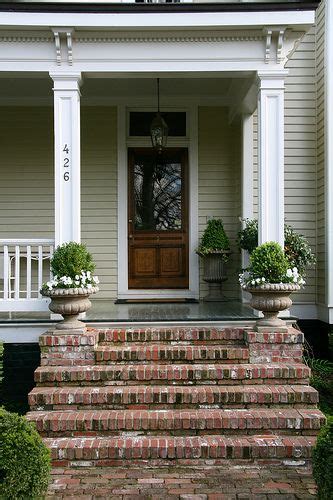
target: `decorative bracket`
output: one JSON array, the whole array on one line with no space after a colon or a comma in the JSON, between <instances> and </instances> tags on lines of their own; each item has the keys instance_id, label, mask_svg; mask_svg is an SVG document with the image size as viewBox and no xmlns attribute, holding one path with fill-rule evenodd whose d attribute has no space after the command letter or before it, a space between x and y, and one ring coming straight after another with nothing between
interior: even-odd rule
<instances>
[{"instance_id":1,"label":"decorative bracket","mask_svg":"<svg viewBox=\"0 0 333 500\"><path fill-rule=\"evenodd\" d=\"M276 63L279 64L283 61L283 47L285 39L285 28L277 27L270 27L264 29L265 39L265 54L264 58L266 65L270 62L272 54L272 50L274 46L274 41L276 46Z\"/></svg>"},{"instance_id":2,"label":"decorative bracket","mask_svg":"<svg viewBox=\"0 0 333 500\"><path fill-rule=\"evenodd\" d=\"M70 67L73 63L73 53L72 40L72 36L74 29L72 28L52 28L54 36L55 47L56 53L56 65L61 66L64 61L62 59L62 45L65 45L65 50L67 53L67 62Z\"/></svg>"}]
</instances>

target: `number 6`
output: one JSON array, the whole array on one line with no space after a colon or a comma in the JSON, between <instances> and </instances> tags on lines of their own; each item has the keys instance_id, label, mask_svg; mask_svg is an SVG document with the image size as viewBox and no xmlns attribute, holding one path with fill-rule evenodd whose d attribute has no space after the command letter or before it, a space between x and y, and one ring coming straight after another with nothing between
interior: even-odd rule
<instances>
[{"instance_id":1,"label":"number 6","mask_svg":"<svg viewBox=\"0 0 333 500\"><path fill-rule=\"evenodd\" d=\"M64 176L64 180L67 181L69 180L69 172L65 172L63 178Z\"/></svg>"}]
</instances>

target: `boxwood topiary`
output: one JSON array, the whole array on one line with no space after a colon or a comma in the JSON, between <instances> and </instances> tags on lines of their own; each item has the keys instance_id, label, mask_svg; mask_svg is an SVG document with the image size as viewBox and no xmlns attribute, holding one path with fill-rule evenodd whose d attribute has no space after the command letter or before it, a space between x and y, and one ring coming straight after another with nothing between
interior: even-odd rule
<instances>
[{"instance_id":1,"label":"boxwood topiary","mask_svg":"<svg viewBox=\"0 0 333 500\"><path fill-rule=\"evenodd\" d=\"M200 244L196 252L200 255L207 255L213 253L224 251L228 251L230 248L230 244L229 239L226 234L224 229L222 219L212 219L208 221L207 226L202 236Z\"/></svg>"},{"instance_id":2,"label":"boxwood topiary","mask_svg":"<svg viewBox=\"0 0 333 500\"><path fill-rule=\"evenodd\" d=\"M327 423L320 431L315 448L313 452L313 474L318 487L317 498L320 500L333 500L333 417L330 416Z\"/></svg>"},{"instance_id":3,"label":"boxwood topiary","mask_svg":"<svg viewBox=\"0 0 333 500\"><path fill-rule=\"evenodd\" d=\"M0 408L0 434L1 438L0 453L0 498L13 500L18 499L32 499L39 498L47 490L50 472L50 453L42 441L33 424L27 421L25 417L20 416L14 413L7 412L4 408Z\"/></svg>"},{"instance_id":4,"label":"boxwood topiary","mask_svg":"<svg viewBox=\"0 0 333 500\"><path fill-rule=\"evenodd\" d=\"M74 242L70 242L57 247L51 260L51 269L53 276L57 276L59 278L63 276L67 276L74 279L76 275L80 275L82 270L86 272L88 271L93 272L95 267L91 254L87 250L85 245Z\"/></svg>"},{"instance_id":5,"label":"boxwood topiary","mask_svg":"<svg viewBox=\"0 0 333 500\"><path fill-rule=\"evenodd\" d=\"M289 261L285 255L281 246L275 242L268 242L261 245L254 250L250 256L250 270L253 276L260 277L264 277L267 283L274 283L287 282L287 271L290 265Z\"/></svg>"}]
</instances>

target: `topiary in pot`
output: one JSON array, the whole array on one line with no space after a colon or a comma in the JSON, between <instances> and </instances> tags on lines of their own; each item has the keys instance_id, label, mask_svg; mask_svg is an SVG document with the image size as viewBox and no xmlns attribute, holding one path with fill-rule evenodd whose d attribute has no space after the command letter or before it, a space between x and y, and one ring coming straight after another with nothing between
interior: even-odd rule
<instances>
[{"instance_id":1,"label":"topiary in pot","mask_svg":"<svg viewBox=\"0 0 333 500\"><path fill-rule=\"evenodd\" d=\"M36 499L41 497L47 490L50 473L50 453L42 441L33 424L30 423L23 417L0 408L0 430L1 442L0 465L0 498L5 500L26 499Z\"/></svg>"},{"instance_id":2,"label":"topiary in pot","mask_svg":"<svg viewBox=\"0 0 333 500\"><path fill-rule=\"evenodd\" d=\"M51 281L44 283L41 290L41 295L52 298L48 308L53 312L60 314L64 317L64 321L57 324L56 329L65 330L81 329L85 327L84 323L78 320L78 315L86 311L92 306L88 295L98 292L98 286L99 281L98 277L92 274L95 268L95 265L91 255L83 244L74 242L70 242L56 248L51 261L51 270L53 277Z\"/></svg>"},{"instance_id":3,"label":"topiary in pot","mask_svg":"<svg viewBox=\"0 0 333 500\"><path fill-rule=\"evenodd\" d=\"M267 242L254 249L250 256L250 265L245 272L240 275L240 283L243 289L252 295L250 305L255 309L263 312L264 318L257 320L257 326L266 327L284 327L286 323L277 317L279 312L289 308L292 304L290 294L294 291L298 291L305 283L297 268L290 269L290 262L281 246L275 242Z\"/></svg>"},{"instance_id":4,"label":"topiary in pot","mask_svg":"<svg viewBox=\"0 0 333 500\"><path fill-rule=\"evenodd\" d=\"M201 239L200 244L197 250L197 254L203 259L204 269L204 274L203 278L209 285L209 294L203 299L206 301L220 301L225 300L221 288L222 282L224 282L227 278L225 274L225 268L224 264L228 261L230 253L230 243L224 229L222 219L210 219Z\"/></svg>"}]
</instances>

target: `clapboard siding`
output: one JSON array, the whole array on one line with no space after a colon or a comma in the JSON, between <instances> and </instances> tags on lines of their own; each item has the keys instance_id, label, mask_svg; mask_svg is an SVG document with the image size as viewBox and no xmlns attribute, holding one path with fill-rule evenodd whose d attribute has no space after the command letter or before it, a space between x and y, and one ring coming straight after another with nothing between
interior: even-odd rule
<instances>
[{"instance_id":1,"label":"clapboard siding","mask_svg":"<svg viewBox=\"0 0 333 500\"><path fill-rule=\"evenodd\" d=\"M325 0L322 1L317 11L316 24L317 28L316 33L316 69L317 113L316 117L317 123L317 302L323 304L326 302L325 292L326 282L325 257L325 163L324 159L325 149L324 124L325 116L325 80L324 76L325 64Z\"/></svg>"},{"instance_id":2,"label":"clapboard siding","mask_svg":"<svg viewBox=\"0 0 333 500\"><path fill-rule=\"evenodd\" d=\"M115 107L102 107L83 107L81 112L82 120L82 171L81 175L82 209L82 241L86 243L96 262L96 273L101 279L100 292L95 299L115 298L117 294L117 166L117 111Z\"/></svg>"},{"instance_id":3,"label":"clapboard siding","mask_svg":"<svg viewBox=\"0 0 333 500\"><path fill-rule=\"evenodd\" d=\"M54 192L53 169L53 110L48 107L13 107L0 108L0 134L1 140L0 169L0 238L53 238L54 232Z\"/></svg>"},{"instance_id":4,"label":"clapboard siding","mask_svg":"<svg viewBox=\"0 0 333 500\"><path fill-rule=\"evenodd\" d=\"M314 27L302 40L286 65L289 71L286 81L285 90L285 220L300 233L307 237L314 251L316 251L317 243L316 233L317 223L317 210L316 187L317 178L316 165L317 146L316 127L316 83L315 74L316 70L315 33ZM313 269L308 271L307 285L302 292L295 297L294 302L316 302L316 273ZM258 179L257 134L257 113L254 117L254 213L256 218L258 214Z\"/></svg>"},{"instance_id":5,"label":"clapboard siding","mask_svg":"<svg viewBox=\"0 0 333 500\"><path fill-rule=\"evenodd\" d=\"M240 165L240 140L241 134L239 126L229 126L228 121L228 112L226 108L206 107L199 107L199 158L199 171L198 175L199 193L199 236L201 237L209 218L222 218L225 229L231 241L232 254L227 267L228 281L223 285L227 296L238 297L239 293L238 275L240 264L240 254L236 246L236 238L240 225L239 221L241 200L240 195L241 174ZM202 266L201 264L200 283L200 297L204 296L207 292L207 285L202 279Z\"/></svg>"},{"instance_id":6,"label":"clapboard siding","mask_svg":"<svg viewBox=\"0 0 333 500\"><path fill-rule=\"evenodd\" d=\"M312 29L302 40L285 67L290 71L286 79L285 100L285 214L286 222L296 229L300 233L306 236L312 248L316 252L316 138L315 63L315 28ZM316 271L312 269L307 272L307 284L303 291L295 297L295 302L316 302Z\"/></svg>"}]
</instances>

